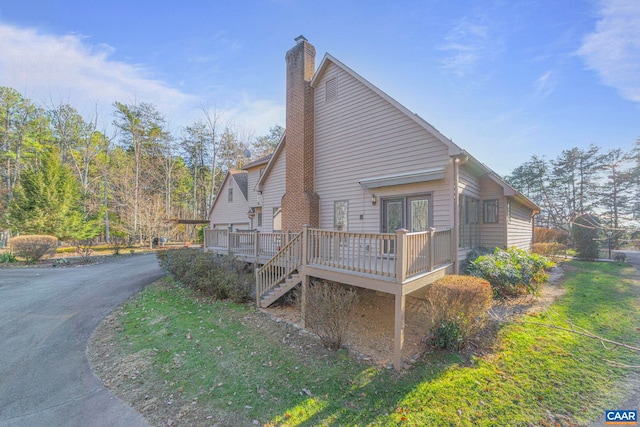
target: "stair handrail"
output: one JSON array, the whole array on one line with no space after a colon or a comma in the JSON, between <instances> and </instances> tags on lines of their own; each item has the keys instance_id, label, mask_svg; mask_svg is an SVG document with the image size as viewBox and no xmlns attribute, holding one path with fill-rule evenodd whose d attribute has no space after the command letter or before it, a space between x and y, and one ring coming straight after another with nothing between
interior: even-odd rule
<instances>
[{"instance_id":1,"label":"stair handrail","mask_svg":"<svg viewBox=\"0 0 640 427\"><path fill-rule=\"evenodd\" d=\"M256 301L258 304L263 295L283 281L302 265L302 233L298 233L269 260L263 266L256 270Z\"/></svg>"}]
</instances>

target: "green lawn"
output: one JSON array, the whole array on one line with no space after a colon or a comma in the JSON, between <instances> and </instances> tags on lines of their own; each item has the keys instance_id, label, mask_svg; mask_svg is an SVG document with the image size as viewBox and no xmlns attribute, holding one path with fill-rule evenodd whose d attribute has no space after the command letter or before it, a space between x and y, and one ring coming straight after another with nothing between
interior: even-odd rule
<instances>
[{"instance_id":1,"label":"green lawn","mask_svg":"<svg viewBox=\"0 0 640 427\"><path fill-rule=\"evenodd\" d=\"M401 376L390 370L357 363L344 353L318 350L290 327L260 323L261 315L253 307L221 302L211 304L194 298L191 292L175 286L168 279L151 287L126 304L120 318L121 326L118 344L129 353L144 355L149 367L140 377L131 380L131 386L151 387L156 396L181 402L187 418L220 422L227 425L252 425L255 419L262 425L434 425L488 426L528 425L580 425L601 415L605 409L614 409L624 396L624 378L631 370L612 367L605 359L631 364L640 364L640 354L620 349L605 349L600 342L566 332L526 323L509 324L500 329L493 355L469 361L448 352L434 352ZM578 325L610 339L636 344L640 343L640 303L640 279L629 265L570 262L565 284L567 292L552 308ZM522 319L536 322L546 321L543 314Z\"/></svg>"}]
</instances>

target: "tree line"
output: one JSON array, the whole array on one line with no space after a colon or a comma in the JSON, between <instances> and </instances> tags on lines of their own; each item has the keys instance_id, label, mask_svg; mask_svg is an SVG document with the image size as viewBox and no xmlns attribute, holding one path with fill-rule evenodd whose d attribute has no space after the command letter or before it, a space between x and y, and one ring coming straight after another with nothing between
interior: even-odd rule
<instances>
[{"instance_id":1,"label":"tree line","mask_svg":"<svg viewBox=\"0 0 640 427\"><path fill-rule=\"evenodd\" d=\"M636 231L640 214L640 137L629 151L617 148L604 151L601 147L593 144L586 148L576 147L562 151L555 159L548 159L534 155L527 161L513 170L505 179L510 184L541 207L541 213L536 216L536 226L569 232L577 217L593 218L588 224L612 235L617 244L637 238Z\"/></svg>"},{"instance_id":2,"label":"tree line","mask_svg":"<svg viewBox=\"0 0 640 427\"><path fill-rule=\"evenodd\" d=\"M38 105L13 88L0 86L0 229L5 234L47 234L63 239L100 239L107 242L113 236L125 237L129 240L148 243L155 237L165 236L180 240L193 239L193 228L171 225L167 219L206 219L225 173L272 152L285 130L279 125L273 126L268 134L256 137L247 129L225 120L221 113L215 109L201 108L199 119L175 132L170 131L165 117L152 103L113 103L107 126L101 124L97 112L88 118L67 102L49 108Z\"/></svg>"}]
</instances>

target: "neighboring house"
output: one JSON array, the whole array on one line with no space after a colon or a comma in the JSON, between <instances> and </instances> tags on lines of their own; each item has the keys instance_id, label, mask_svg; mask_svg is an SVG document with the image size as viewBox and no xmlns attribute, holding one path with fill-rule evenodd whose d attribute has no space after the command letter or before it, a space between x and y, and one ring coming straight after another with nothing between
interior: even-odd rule
<instances>
[{"instance_id":1,"label":"neighboring house","mask_svg":"<svg viewBox=\"0 0 640 427\"><path fill-rule=\"evenodd\" d=\"M396 298L395 367L401 367L405 296L418 294L427 285L443 275L457 272L459 263L473 246L531 248L533 232L533 217L540 211L536 205L507 184L495 173L455 144L422 118L410 111L332 56L326 53L316 71L314 62L315 49L302 35L287 55L286 133L260 175L255 171L263 166L262 159L247 166L249 178L248 201L253 214L261 213L260 227L254 222L252 228L261 231L245 242L253 251L234 246L238 239L228 239L226 248L208 247L243 254L265 265L257 273L257 298L260 306L267 306L297 284L302 283L303 293L311 276L394 294ZM211 215L212 226L226 214L216 206ZM275 231L300 233L296 238L279 238ZM238 219L224 219L223 223L246 220L238 209Z\"/></svg>"},{"instance_id":2,"label":"neighboring house","mask_svg":"<svg viewBox=\"0 0 640 427\"><path fill-rule=\"evenodd\" d=\"M209 214L211 229L224 229L241 230L248 231L251 227L251 223L247 214L249 209L248 194L248 173L243 170L229 170L226 175L211 208Z\"/></svg>"},{"instance_id":3,"label":"neighboring house","mask_svg":"<svg viewBox=\"0 0 640 427\"><path fill-rule=\"evenodd\" d=\"M251 229L261 231L271 231L273 230L264 227L266 213L264 207L262 194L255 190L259 180L264 173L268 162L273 155L268 155L246 165L243 169L247 171L248 177L248 204L249 208L248 215L251 221ZM271 225L273 223L268 219L267 223Z\"/></svg>"}]
</instances>

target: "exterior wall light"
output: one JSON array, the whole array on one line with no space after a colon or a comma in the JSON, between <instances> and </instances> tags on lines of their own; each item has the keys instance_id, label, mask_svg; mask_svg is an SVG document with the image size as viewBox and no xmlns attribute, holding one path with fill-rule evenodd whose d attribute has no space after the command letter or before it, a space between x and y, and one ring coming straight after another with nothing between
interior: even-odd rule
<instances>
[{"instance_id":1,"label":"exterior wall light","mask_svg":"<svg viewBox=\"0 0 640 427\"><path fill-rule=\"evenodd\" d=\"M374 204L374 207L377 203L377 196L374 194L372 194L371 197L371 202L373 206Z\"/></svg>"}]
</instances>

